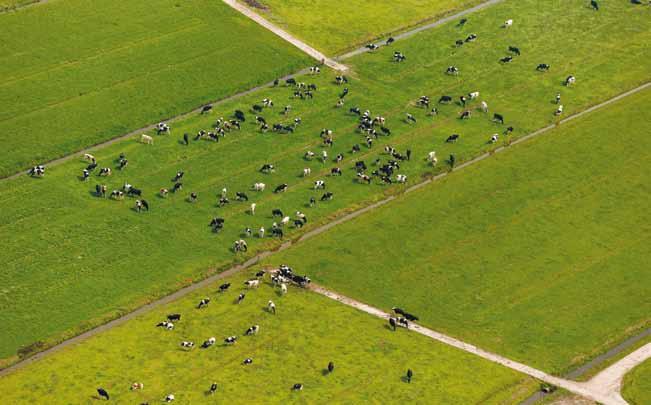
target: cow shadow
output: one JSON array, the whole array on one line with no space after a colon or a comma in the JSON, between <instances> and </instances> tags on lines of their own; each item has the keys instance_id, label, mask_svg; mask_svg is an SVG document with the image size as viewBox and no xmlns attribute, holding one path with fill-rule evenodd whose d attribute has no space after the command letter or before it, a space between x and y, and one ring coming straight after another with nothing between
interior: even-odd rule
<instances>
[{"instance_id":1,"label":"cow shadow","mask_svg":"<svg viewBox=\"0 0 651 405\"><path fill-rule=\"evenodd\" d=\"M326 369L322 369L321 372L322 376L326 376L331 373L329 371L326 367Z\"/></svg>"},{"instance_id":2,"label":"cow shadow","mask_svg":"<svg viewBox=\"0 0 651 405\"><path fill-rule=\"evenodd\" d=\"M100 401L104 399L103 398L97 395L92 395L90 398L94 400Z\"/></svg>"},{"instance_id":3,"label":"cow shadow","mask_svg":"<svg viewBox=\"0 0 651 405\"><path fill-rule=\"evenodd\" d=\"M402 376L400 377L402 378L400 378L402 382L407 383L409 383L409 379L404 375Z\"/></svg>"},{"instance_id":4,"label":"cow shadow","mask_svg":"<svg viewBox=\"0 0 651 405\"><path fill-rule=\"evenodd\" d=\"M385 329L390 331L395 332L395 331L389 324L385 324L384 327Z\"/></svg>"}]
</instances>

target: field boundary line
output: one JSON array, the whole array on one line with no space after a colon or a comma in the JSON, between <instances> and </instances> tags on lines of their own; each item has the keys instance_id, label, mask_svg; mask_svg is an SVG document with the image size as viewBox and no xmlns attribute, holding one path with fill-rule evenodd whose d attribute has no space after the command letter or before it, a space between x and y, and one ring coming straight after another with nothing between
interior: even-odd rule
<instances>
[{"instance_id":1,"label":"field boundary line","mask_svg":"<svg viewBox=\"0 0 651 405\"><path fill-rule=\"evenodd\" d=\"M282 251L292 246L296 243L302 242L328 230L339 224L346 222L374 209L384 205L398 198L395 194L367 206L344 215L318 227L300 236L295 242L289 241L282 244L278 249L265 251L259 253L243 263L235 265L220 273L211 276L178 290L173 293L142 306L133 311L57 344L43 351L26 358L12 365L0 370L0 377L11 373L28 364L70 345L117 326L158 306L163 305L178 299L190 293L259 263L263 259L277 252ZM594 111L621 99L636 93L651 86L651 81L639 86L585 110ZM423 181L404 190L403 194L407 194L448 175L451 172L443 172L430 179ZM515 141L511 145L519 143L555 128L563 123L563 120L556 125L550 125L533 132ZM466 167L492 156L492 152L487 152L456 167L452 172ZM502 146L495 151L504 151L508 146ZM634 343L635 336L625 342L632 341L629 345ZM650 327L646 334L651 334ZM564 122L571 120L569 116ZM584 115L580 111L577 115Z\"/></svg>"},{"instance_id":2,"label":"field boundary line","mask_svg":"<svg viewBox=\"0 0 651 405\"><path fill-rule=\"evenodd\" d=\"M548 383L565 389L579 395L604 404L621 405L628 404L610 393L606 394L586 383L580 383L553 376L527 365L485 350L460 340L414 323L410 323L408 329L440 342L472 354ZM381 310L317 285L313 284L308 288L314 292L374 316L387 320L392 316Z\"/></svg>"},{"instance_id":3,"label":"field boundary line","mask_svg":"<svg viewBox=\"0 0 651 405\"><path fill-rule=\"evenodd\" d=\"M505 0L489 0L487 1L440 19L417 27L393 36L394 40L398 40L410 37L416 34L439 26L456 19L483 9L495 4L503 2ZM344 60L357 55L368 52L371 50L365 47L361 47L334 58L336 60ZM386 41L380 41L373 44L378 48L386 45Z\"/></svg>"},{"instance_id":4,"label":"field boundary line","mask_svg":"<svg viewBox=\"0 0 651 405\"><path fill-rule=\"evenodd\" d=\"M296 47L308 55L320 62L338 71L344 72L348 70L348 67L326 56L322 53L288 32L280 28L249 8L235 0L221 0L226 4L237 11Z\"/></svg>"}]
</instances>

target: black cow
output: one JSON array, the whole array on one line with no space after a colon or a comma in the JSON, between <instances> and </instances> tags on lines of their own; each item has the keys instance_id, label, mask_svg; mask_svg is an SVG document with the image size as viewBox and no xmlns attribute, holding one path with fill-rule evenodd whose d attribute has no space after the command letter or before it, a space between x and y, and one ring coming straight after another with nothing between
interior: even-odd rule
<instances>
[{"instance_id":1,"label":"black cow","mask_svg":"<svg viewBox=\"0 0 651 405\"><path fill-rule=\"evenodd\" d=\"M460 119L462 120L465 119L469 119L471 116L471 112L469 111L465 111L460 115Z\"/></svg>"},{"instance_id":2,"label":"black cow","mask_svg":"<svg viewBox=\"0 0 651 405\"><path fill-rule=\"evenodd\" d=\"M292 86L296 85L296 80L293 78L289 78L285 80L286 85L290 85Z\"/></svg>"},{"instance_id":3,"label":"black cow","mask_svg":"<svg viewBox=\"0 0 651 405\"><path fill-rule=\"evenodd\" d=\"M453 101L451 96L443 95L445 96L441 96L438 102L442 104L447 104Z\"/></svg>"},{"instance_id":4,"label":"black cow","mask_svg":"<svg viewBox=\"0 0 651 405\"><path fill-rule=\"evenodd\" d=\"M231 284L232 283L227 283L220 285L219 289L221 291L219 292L224 292L230 288Z\"/></svg>"},{"instance_id":5,"label":"black cow","mask_svg":"<svg viewBox=\"0 0 651 405\"><path fill-rule=\"evenodd\" d=\"M263 164L263 165L259 171L263 173L273 173L275 169L274 165L270 164Z\"/></svg>"},{"instance_id":6,"label":"black cow","mask_svg":"<svg viewBox=\"0 0 651 405\"><path fill-rule=\"evenodd\" d=\"M504 117L500 114L495 113L493 116L493 121L496 121L502 124L504 124Z\"/></svg>"},{"instance_id":7,"label":"black cow","mask_svg":"<svg viewBox=\"0 0 651 405\"><path fill-rule=\"evenodd\" d=\"M518 56L522 55L521 54L520 49L518 47L510 46L508 48L509 52L511 52Z\"/></svg>"},{"instance_id":8,"label":"black cow","mask_svg":"<svg viewBox=\"0 0 651 405\"><path fill-rule=\"evenodd\" d=\"M330 361L327 368L329 373L332 373L334 369L334 363L331 361Z\"/></svg>"},{"instance_id":9,"label":"black cow","mask_svg":"<svg viewBox=\"0 0 651 405\"><path fill-rule=\"evenodd\" d=\"M236 192L236 199L239 201L248 201L248 197L245 193L241 192Z\"/></svg>"},{"instance_id":10,"label":"black cow","mask_svg":"<svg viewBox=\"0 0 651 405\"><path fill-rule=\"evenodd\" d=\"M598 11L599 9L599 5L597 1L596 0L592 0L590 1L590 5L594 10Z\"/></svg>"},{"instance_id":11,"label":"black cow","mask_svg":"<svg viewBox=\"0 0 651 405\"><path fill-rule=\"evenodd\" d=\"M500 59L500 62L503 63L508 63L512 61L513 57L509 55L505 57Z\"/></svg>"},{"instance_id":12,"label":"black cow","mask_svg":"<svg viewBox=\"0 0 651 405\"><path fill-rule=\"evenodd\" d=\"M389 37L386 41L386 45L388 45L392 44L395 40L393 37Z\"/></svg>"},{"instance_id":13,"label":"black cow","mask_svg":"<svg viewBox=\"0 0 651 405\"><path fill-rule=\"evenodd\" d=\"M446 140L446 142L451 143L455 142L459 139L459 135L457 134L451 134Z\"/></svg>"},{"instance_id":14,"label":"black cow","mask_svg":"<svg viewBox=\"0 0 651 405\"><path fill-rule=\"evenodd\" d=\"M97 391L99 395L107 400L109 400L109 396L108 392L104 389L102 388L98 388Z\"/></svg>"},{"instance_id":15,"label":"black cow","mask_svg":"<svg viewBox=\"0 0 651 405\"><path fill-rule=\"evenodd\" d=\"M281 209L273 209L272 212L272 216L274 217L278 216L280 217L284 217L283 213Z\"/></svg>"},{"instance_id":16,"label":"black cow","mask_svg":"<svg viewBox=\"0 0 651 405\"><path fill-rule=\"evenodd\" d=\"M181 318L181 314L175 313L167 315L167 319L170 321L179 321Z\"/></svg>"},{"instance_id":17,"label":"black cow","mask_svg":"<svg viewBox=\"0 0 651 405\"><path fill-rule=\"evenodd\" d=\"M200 114L204 114L207 113L212 110L213 106L211 105L207 105L203 107L202 108Z\"/></svg>"}]
</instances>

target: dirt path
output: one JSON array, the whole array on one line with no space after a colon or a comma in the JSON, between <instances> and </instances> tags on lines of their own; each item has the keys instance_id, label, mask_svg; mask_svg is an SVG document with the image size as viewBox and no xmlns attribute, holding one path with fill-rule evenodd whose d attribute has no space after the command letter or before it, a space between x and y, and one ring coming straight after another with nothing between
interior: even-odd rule
<instances>
[{"instance_id":1,"label":"dirt path","mask_svg":"<svg viewBox=\"0 0 651 405\"><path fill-rule=\"evenodd\" d=\"M605 395L608 395L619 400L624 401L621 396L622 380L627 373L640 364L651 357L651 343L648 343L604 370L584 384L596 392L601 392Z\"/></svg>"},{"instance_id":2,"label":"dirt path","mask_svg":"<svg viewBox=\"0 0 651 405\"><path fill-rule=\"evenodd\" d=\"M40 4L49 2L51 0L34 0L33 2L13 7L9 7L5 9L0 10L0 14L2 14L16 11L29 7Z\"/></svg>"},{"instance_id":3,"label":"dirt path","mask_svg":"<svg viewBox=\"0 0 651 405\"><path fill-rule=\"evenodd\" d=\"M325 65L338 71L344 72L348 70L348 67L326 56L286 31L278 27L236 0L223 0L223 2L257 23L298 48L318 61L324 61Z\"/></svg>"},{"instance_id":4,"label":"dirt path","mask_svg":"<svg viewBox=\"0 0 651 405\"><path fill-rule=\"evenodd\" d=\"M564 379L550 375L542 371L526 365L487 351L465 342L413 323L411 323L408 329L443 343L522 373L533 377L539 380L549 383L567 390L573 393L604 404L613 405L623 405L627 403L620 398L617 398L610 393L606 393L602 390L595 389L595 386L585 383L580 383ZM387 320L391 315L381 310L376 308L344 296L316 285L311 285L310 290L347 305L367 313Z\"/></svg>"},{"instance_id":5,"label":"dirt path","mask_svg":"<svg viewBox=\"0 0 651 405\"><path fill-rule=\"evenodd\" d=\"M46 350L6 368L0 371L0 377L10 373L30 363L55 352L69 345L74 344L92 336L119 325L138 315L145 313L154 308L176 300L196 290L209 285L219 280L232 275L239 271L249 268L275 252L284 250L292 246L294 242L288 241L275 251L266 251L258 254L242 264L234 266L224 272L214 275L194 284L179 290L172 294L152 302L128 314L83 333L73 338L64 341ZM391 196L343 216L306 233L297 239L296 244L318 235L330 229L339 224L346 222L395 200L397 196ZM638 92L651 86L651 81L588 109L586 111L595 111L616 101ZM408 188L403 192L407 194L448 175L448 171L429 179ZM514 145L536 136L543 134L557 126L550 125L525 136L512 143ZM492 153L486 153L455 167L455 172L490 157ZM502 146L494 152L501 152L510 147ZM559 125L572 120L572 116L558 123ZM578 116L584 115L585 111L576 114Z\"/></svg>"}]
</instances>

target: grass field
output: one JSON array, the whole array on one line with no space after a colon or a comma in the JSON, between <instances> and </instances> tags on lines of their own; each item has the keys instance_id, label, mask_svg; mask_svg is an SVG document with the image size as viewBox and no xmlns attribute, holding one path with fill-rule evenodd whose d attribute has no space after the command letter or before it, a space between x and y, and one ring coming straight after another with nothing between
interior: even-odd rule
<instances>
[{"instance_id":1,"label":"grass field","mask_svg":"<svg viewBox=\"0 0 651 405\"><path fill-rule=\"evenodd\" d=\"M646 107L651 99L651 90L645 90L598 112L576 120L540 139L522 144L390 204L266 260L271 263L288 263L327 287L381 308L401 307L420 316L423 325L550 372L563 374L650 323L648 258L651 233L648 205L651 143L644 135L651 130L651 114Z\"/></svg>"},{"instance_id":2,"label":"grass field","mask_svg":"<svg viewBox=\"0 0 651 405\"><path fill-rule=\"evenodd\" d=\"M401 187L356 184L352 168L354 159L364 159L369 165L377 156L386 162L381 146L389 143L402 151L411 146L414 158L400 169L413 183L423 175L446 169L443 160L453 151L460 162L494 147L487 142L493 132L504 130L484 117L458 121L459 106L441 106L440 116L433 118L411 104L420 95L462 94L479 89L493 111L500 111L515 128L513 139L555 121L551 99L562 90L567 113L576 112L647 80L649 71L638 60L647 53L651 34L643 24L648 15L622 2L596 16L579 1L553 3L564 12L540 7L534 0L500 4L476 15L463 34L452 24L418 35L399 45L410 57L404 65L390 62L394 47L350 60L354 71L345 109L357 105L385 116L393 134L353 157L349 152L352 145L365 139L355 131L357 117L334 107L341 88L332 84L332 73L301 79L319 85L314 100L302 102L291 98L291 89L280 86L225 104L209 116L188 118L172 124L172 136L157 136L153 146L140 145L132 138L95 152L101 166L117 167L115 160L122 151L129 157L129 167L108 179L95 177L88 183L78 181L85 162L72 161L50 168L45 179L22 178L0 184L0 239L4 269L1 275L0 309L6 314L0 334L0 356L11 357L18 349L42 340L47 345L228 266L236 258L229 249L245 227L271 226L270 209L281 208L287 213L304 210L309 218L308 229L336 215L399 191ZM277 106L264 114L270 122L288 122L297 115L304 119L295 135L260 134L250 115L242 130L215 144L205 141L191 142L190 147L181 145L180 134L207 128L220 115L228 116L237 108L244 110L264 97L273 97ZM336 142L329 154L345 153L342 178L327 178L328 190L335 192L335 200L306 209L308 197L322 195L311 190L313 181L324 176L335 163L321 164L300 159L308 148L320 153L319 132L324 126L334 130ZM259 206L255 217L245 214L248 204L233 202L230 206L218 209L215 197L225 185L231 195L263 180L270 188L282 183L291 184L286 194L248 194ZM131 198L121 203L93 197L95 183L106 183L111 191L126 182L143 189L153 211L136 216ZM171 186L170 179L179 169L186 172L183 192L165 199L155 196L158 189ZM523 55L508 67L496 62L511 41L523 48ZM446 47L457 37L475 31L481 40L456 51ZM249 254L279 245L279 240L251 238ZM220 235L211 234L207 224L215 216L225 217L228 225ZM574 36L577 41L568 43L545 28L554 23ZM506 14L523 22L507 33L498 28ZM433 169L422 159L432 148L439 153L440 166ZM264 161L277 164L277 173L266 177L256 171ZM449 62L458 64L463 71L457 79L442 74ZM534 69L541 58L557 67L547 74L538 74ZM580 82L573 88L564 88L561 83L568 74L575 74ZM450 133L462 133L462 140L454 145L443 142ZM413 126L401 121L408 110L419 118ZM293 106L292 114L284 119L279 112L287 102ZM192 205L184 198L192 191L199 193L199 200ZM298 176L306 165L314 171L307 180ZM574 28L581 22L596 27L588 32ZM593 52L598 43L602 52ZM290 238L300 234L291 230Z\"/></svg>"},{"instance_id":3,"label":"grass field","mask_svg":"<svg viewBox=\"0 0 651 405\"><path fill-rule=\"evenodd\" d=\"M361 1L342 2L335 0L302 1L298 0L261 0L254 9L272 21L328 55L334 56L376 39L395 33L412 26L463 10L481 2L480 0L407 0L396 2L385 0L375 1L371 4ZM244 4L250 4L245 0Z\"/></svg>"},{"instance_id":4,"label":"grass field","mask_svg":"<svg viewBox=\"0 0 651 405\"><path fill-rule=\"evenodd\" d=\"M37 0L2 0L0 3L0 12L1 12L36 2Z\"/></svg>"},{"instance_id":5,"label":"grass field","mask_svg":"<svg viewBox=\"0 0 651 405\"><path fill-rule=\"evenodd\" d=\"M132 320L121 326L59 352L0 379L0 393L5 403L18 404L42 403L57 404L73 403L78 404L94 403L95 387L103 386L118 403L156 403L172 392L181 403L351 403L418 403L427 398L427 403L468 404L511 404L536 388L533 380L516 372L436 342L415 333L394 333L385 327L384 321L304 290L292 287L284 297L266 283L254 291L246 291L246 299L239 305L232 302L244 290L239 287L245 278L239 276L230 280L235 285L225 294L215 294L216 286ZM209 349L195 348L188 352L179 347L181 341L192 340L197 345L212 336L216 336L217 344ZM183 316L171 332L154 326L172 311ZM222 338L236 334L239 339L233 347L223 347ZM254 323L260 326L260 333L250 338L242 333ZM206 309L195 309L198 300L209 295L213 300ZM218 392L209 400L205 393L213 382L218 382ZM409 367L414 371L414 379L410 385L401 379ZM266 311L266 303L270 298L277 304L276 316ZM144 382L144 391L133 392L128 389L133 382ZM329 361L336 363L333 374L325 376L324 371ZM291 392L293 383L304 383L303 392ZM253 359L252 365L240 365L247 356Z\"/></svg>"},{"instance_id":6,"label":"grass field","mask_svg":"<svg viewBox=\"0 0 651 405\"><path fill-rule=\"evenodd\" d=\"M622 396L632 405L641 405L651 403L651 361L647 360L627 374L624 379L622 386Z\"/></svg>"},{"instance_id":7,"label":"grass field","mask_svg":"<svg viewBox=\"0 0 651 405\"><path fill-rule=\"evenodd\" d=\"M173 116L297 70L311 63L307 56L219 1L193 0L182 2L167 0L136 2L101 0L65 0L48 3L0 15L0 112L0 139L5 147L0 156L0 176L6 176L30 165L55 158Z\"/></svg>"}]
</instances>

